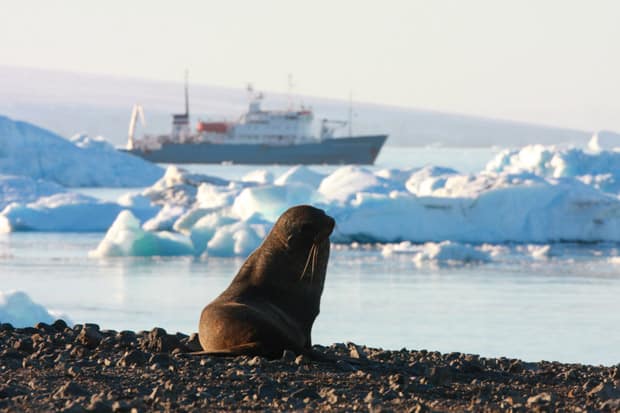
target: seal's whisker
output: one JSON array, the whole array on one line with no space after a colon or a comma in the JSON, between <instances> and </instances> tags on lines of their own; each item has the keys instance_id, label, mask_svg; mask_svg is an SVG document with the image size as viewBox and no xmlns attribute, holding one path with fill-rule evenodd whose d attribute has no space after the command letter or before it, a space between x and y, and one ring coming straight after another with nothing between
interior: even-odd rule
<instances>
[{"instance_id":1,"label":"seal's whisker","mask_svg":"<svg viewBox=\"0 0 620 413\"><path fill-rule=\"evenodd\" d=\"M313 244L313 247L312 264L311 281L313 281L315 272L316 265L318 254L318 249L319 249L317 244Z\"/></svg>"},{"instance_id":2,"label":"seal's whisker","mask_svg":"<svg viewBox=\"0 0 620 413\"><path fill-rule=\"evenodd\" d=\"M303 279L310 263L313 251L314 245L313 243L308 253L308 256L304 267L300 277L300 280Z\"/></svg>"}]
</instances>

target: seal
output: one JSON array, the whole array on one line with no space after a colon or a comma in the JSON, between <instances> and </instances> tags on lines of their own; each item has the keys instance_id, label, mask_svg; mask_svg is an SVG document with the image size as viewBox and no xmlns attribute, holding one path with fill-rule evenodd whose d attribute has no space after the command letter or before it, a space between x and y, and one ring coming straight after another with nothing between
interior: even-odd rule
<instances>
[{"instance_id":1,"label":"seal","mask_svg":"<svg viewBox=\"0 0 620 413\"><path fill-rule=\"evenodd\" d=\"M291 207L281 215L261 245L247 259L227 289L202 310L199 325L199 338L204 354L227 355L258 355L273 359L282 356L284 350L290 350L298 354L312 354L311 330L320 308L320 300L324 285L330 247L329 237L336 222L322 210L308 205Z\"/></svg>"}]
</instances>

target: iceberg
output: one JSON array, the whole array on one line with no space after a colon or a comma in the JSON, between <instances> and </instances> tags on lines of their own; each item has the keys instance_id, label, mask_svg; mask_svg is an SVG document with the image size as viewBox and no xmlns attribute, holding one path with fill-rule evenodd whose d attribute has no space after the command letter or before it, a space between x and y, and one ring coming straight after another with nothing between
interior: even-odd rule
<instances>
[{"instance_id":1,"label":"iceberg","mask_svg":"<svg viewBox=\"0 0 620 413\"><path fill-rule=\"evenodd\" d=\"M553 152L548 148L537 146L497 158L478 174L460 174L452 169L433 166L417 169L373 171L353 166L342 167L323 177L304 167L292 168L273 181L260 171L248 175L256 178L252 182L228 181L169 168L164 178L141 194L145 197L123 201L132 207L145 206L149 200L162 207L157 216L140 227L138 222L131 225L130 236L119 237L126 241L151 236L159 240L164 233L167 240L175 233L184 246L183 254L215 256L245 256L260 245L261 239L282 212L296 204L312 204L324 209L337 220L331 241L344 244L410 242L428 246L416 252L418 262L486 262L505 253L500 246L509 243L533 246L526 250L509 253L524 255L533 259L549 259L549 249L543 245L561 242L620 242L620 197L601 190L595 183L589 184L583 177L559 172L559 161L551 162L553 158L569 160L578 153L571 150ZM109 247L99 255L132 255L165 254L164 247L141 249L124 246L116 249ZM577 164L591 162L580 155L568 163ZM172 242L170 254L179 254L178 245ZM111 240L110 245L126 244ZM607 160L612 164L617 161L612 157ZM587 171L598 171L592 167Z\"/></svg>"},{"instance_id":2,"label":"iceberg","mask_svg":"<svg viewBox=\"0 0 620 413\"><path fill-rule=\"evenodd\" d=\"M6 292L0 291L0 322L5 323L9 323L16 327L20 328L34 326L39 322L43 322L49 324L60 318L64 319L67 324L72 324L70 320L65 316L57 312L49 310L43 306L34 302L25 292L19 291L10 291Z\"/></svg>"},{"instance_id":3,"label":"iceberg","mask_svg":"<svg viewBox=\"0 0 620 413\"><path fill-rule=\"evenodd\" d=\"M82 135L75 137L72 142L54 133L26 122L15 121L0 115L0 174L26 176L31 178L51 181L66 187L142 187L151 185L163 175L163 168L137 157L117 151L101 138L90 139Z\"/></svg>"},{"instance_id":4,"label":"iceberg","mask_svg":"<svg viewBox=\"0 0 620 413\"><path fill-rule=\"evenodd\" d=\"M172 256L193 255L194 251L193 246L189 238L180 234L165 231L159 232L151 232L143 230L140 225L140 222L130 211L124 210L118 216L96 249L90 252L89 256L97 258L121 256Z\"/></svg>"},{"instance_id":5,"label":"iceberg","mask_svg":"<svg viewBox=\"0 0 620 413\"><path fill-rule=\"evenodd\" d=\"M531 145L519 149L502 151L486 165L485 171L492 173L510 173L514 174L529 173L542 177L562 178L571 177L576 178L603 191L615 194L620 194L620 151L614 151L600 150L594 153L590 153L578 148L558 149L552 146Z\"/></svg>"},{"instance_id":6,"label":"iceberg","mask_svg":"<svg viewBox=\"0 0 620 413\"><path fill-rule=\"evenodd\" d=\"M0 214L0 232L29 231L78 232L103 232L109 227L122 209L119 204L108 202L103 202L91 197L80 194L67 192L39 198L34 202L23 204L13 203L7 206Z\"/></svg>"},{"instance_id":7,"label":"iceberg","mask_svg":"<svg viewBox=\"0 0 620 413\"><path fill-rule=\"evenodd\" d=\"M402 241L423 242L432 241L439 242L447 240L476 243L503 243L507 242L536 243L575 241L579 242L620 241L620 200L574 180L557 180L559 181L524 182L518 185L494 188L466 197L417 196L403 193L379 194L358 193L355 199L348 205L328 209L337 222L333 237L336 242L398 242Z\"/></svg>"},{"instance_id":8,"label":"iceberg","mask_svg":"<svg viewBox=\"0 0 620 413\"><path fill-rule=\"evenodd\" d=\"M0 211L10 204L15 203L28 203L37 201L40 198L67 192L65 188L55 183L39 179L34 179L24 176L12 176L0 175Z\"/></svg>"}]
</instances>

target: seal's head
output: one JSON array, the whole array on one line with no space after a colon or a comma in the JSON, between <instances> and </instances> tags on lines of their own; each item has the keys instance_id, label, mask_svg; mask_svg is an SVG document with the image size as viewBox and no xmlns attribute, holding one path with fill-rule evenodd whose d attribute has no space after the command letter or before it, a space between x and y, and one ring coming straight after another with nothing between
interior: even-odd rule
<instances>
[{"instance_id":1,"label":"seal's head","mask_svg":"<svg viewBox=\"0 0 620 413\"><path fill-rule=\"evenodd\" d=\"M270 254L264 257L272 258L277 256L278 265L282 264L281 259L287 262L286 280L277 280L281 282L292 283L303 282L319 284L322 288L326 272L330 246L329 237L335 227L335 221L322 210L308 205L299 205L291 208L284 212L277 221L261 247L263 256L267 250ZM277 274L282 274L282 269Z\"/></svg>"}]
</instances>

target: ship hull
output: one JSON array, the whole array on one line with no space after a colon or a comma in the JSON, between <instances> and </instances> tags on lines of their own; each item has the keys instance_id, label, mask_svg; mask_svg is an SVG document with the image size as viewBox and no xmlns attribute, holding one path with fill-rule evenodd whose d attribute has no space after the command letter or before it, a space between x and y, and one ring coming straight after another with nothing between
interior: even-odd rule
<instances>
[{"instance_id":1,"label":"ship hull","mask_svg":"<svg viewBox=\"0 0 620 413\"><path fill-rule=\"evenodd\" d=\"M194 164L207 163L260 164L364 164L368 165L373 164L387 138L387 135L374 135L372 136L362 136L325 139L316 143L288 145L199 143L169 143L156 150L126 149L121 150L156 163Z\"/></svg>"}]
</instances>

